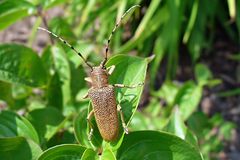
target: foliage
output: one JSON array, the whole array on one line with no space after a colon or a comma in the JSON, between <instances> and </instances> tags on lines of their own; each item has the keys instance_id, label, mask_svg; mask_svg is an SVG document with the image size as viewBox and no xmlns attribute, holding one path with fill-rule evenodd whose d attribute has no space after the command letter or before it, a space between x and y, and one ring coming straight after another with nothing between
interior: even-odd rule
<instances>
[{"instance_id":1,"label":"foliage","mask_svg":"<svg viewBox=\"0 0 240 160\"><path fill-rule=\"evenodd\" d=\"M239 1L230 0L220 3L216 0L210 2L206 0L182 1L168 0L164 1L156 0L149 1L139 0L123 1L73 0L52 0L48 1L38 0L23 0L17 1L1 0L0 5L0 30L3 30L25 17L36 16L37 20L32 30L26 46L18 44L0 44L0 107L7 105L7 109L0 113L0 149L0 159L50 160L59 159L98 159L101 155L101 159L157 159L161 158L174 160L187 159L210 159L210 153L215 153L220 151L222 147L221 141L230 139L229 131L236 126L229 122L225 122L219 114L210 118L197 109L199 105L205 87L210 87L220 84L221 80L215 79L206 65L197 62L203 50L211 50L213 31L220 25L235 42L239 37L233 33L228 23L228 15L236 24L238 33L240 33L240 22ZM111 50L114 55L108 60L107 67L115 64L116 68L109 80L111 84L118 83L130 85L137 84L145 81L150 83L150 93L149 102L141 111L137 110L144 87L139 87L135 89L116 89L116 101L121 104L126 122L131 133L125 136L121 127L119 139L110 143L104 141L101 137L97 128L95 120L93 120L94 130L91 143L88 139L89 127L86 120L87 115L92 107L90 101L81 99L89 87L83 78L89 74L82 60L67 46L57 41L45 47L40 55L31 46L37 35L37 28L43 23L45 27L67 40L91 62L97 65L103 58L102 49L115 24L129 7L136 4L143 6L123 19L122 26L115 33L111 42ZM180 49L181 44L185 46L191 61L194 74L192 79L179 83L174 82L179 65ZM53 7L64 8L64 16L51 18L46 24L46 12L50 13ZM162 76L164 80L160 87L157 76L164 60L166 60L166 74ZM212 135L213 128L218 128L221 132ZM239 94L238 88L234 94ZM154 60L150 55L155 54ZM220 96L226 96L223 92ZM129 56L130 53L136 56ZM131 34L123 34L127 32Z\"/></svg>"}]
</instances>

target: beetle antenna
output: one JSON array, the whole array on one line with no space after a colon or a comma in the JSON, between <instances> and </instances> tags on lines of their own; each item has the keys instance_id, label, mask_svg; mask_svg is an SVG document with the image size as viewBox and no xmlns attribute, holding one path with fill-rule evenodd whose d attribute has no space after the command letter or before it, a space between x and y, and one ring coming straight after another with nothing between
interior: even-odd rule
<instances>
[{"instance_id":1,"label":"beetle antenna","mask_svg":"<svg viewBox=\"0 0 240 160\"><path fill-rule=\"evenodd\" d=\"M122 20L131 10L137 8L135 7L139 7L140 9L140 5L135 5L133 6L126 11L121 17L119 21L117 22L112 31L108 39L107 44L105 50L105 57L103 61L101 62L101 66L104 67L108 59L107 55L108 55L109 48L111 40L112 37L116 30L120 25Z\"/></svg>"},{"instance_id":2,"label":"beetle antenna","mask_svg":"<svg viewBox=\"0 0 240 160\"><path fill-rule=\"evenodd\" d=\"M78 54L78 57L79 55L86 64L88 66L92 69L90 70L93 70L93 68L82 55L79 51L76 50L73 46L63 39L54 33L44 28L40 27L38 27L38 29L46 32L57 38L62 42L68 46L70 48L77 54Z\"/></svg>"}]
</instances>

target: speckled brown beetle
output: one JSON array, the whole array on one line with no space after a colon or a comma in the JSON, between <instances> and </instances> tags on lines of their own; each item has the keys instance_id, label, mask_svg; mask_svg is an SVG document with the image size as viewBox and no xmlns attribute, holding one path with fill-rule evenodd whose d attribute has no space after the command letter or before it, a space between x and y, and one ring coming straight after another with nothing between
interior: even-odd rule
<instances>
[{"instance_id":1,"label":"speckled brown beetle","mask_svg":"<svg viewBox=\"0 0 240 160\"><path fill-rule=\"evenodd\" d=\"M108 67L107 69L105 65L108 59L108 54L110 42L113 35L115 31L119 26L123 18L133 9L141 6L137 5L134 5L123 14L121 18L116 24L111 33L108 39L107 44L105 50L105 59L101 62L99 66L93 67L88 63L81 53L76 50L73 46L57 35L51 32L46 29L38 27L39 29L47 32L57 38L68 46L76 53L81 57L86 64L91 70L90 77L84 79L92 85L88 92L84 98L90 98L92 102L93 106L93 110L89 114L87 117L87 120L90 127L89 140L93 133L93 128L90 120L94 114L97 124L98 128L103 139L107 141L113 141L117 139L119 132L119 127L118 112L119 112L123 128L125 133L128 134L128 130L126 125L124 119L123 113L120 106L116 101L114 90L115 87L124 88L122 87L133 88L143 85L144 84L133 85L135 86L129 86L121 84L116 84L110 85L107 78L111 75L114 70L115 66Z\"/></svg>"}]
</instances>

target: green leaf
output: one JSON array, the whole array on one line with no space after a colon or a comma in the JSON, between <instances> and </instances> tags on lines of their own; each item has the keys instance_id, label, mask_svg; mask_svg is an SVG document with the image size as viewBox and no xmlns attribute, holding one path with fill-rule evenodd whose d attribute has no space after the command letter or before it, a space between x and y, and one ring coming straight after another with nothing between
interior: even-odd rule
<instances>
[{"instance_id":1,"label":"green leaf","mask_svg":"<svg viewBox=\"0 0 240 160\"><path fill-rule=\"evenodd\" d=\"M228 0L228 2L229 14L232 20L234 20L236 17L236 8L237 10L236 1L234 0Z\"/></svg>"},{"instance_id":2,"label":"green leaf","mask_svg":"<svg viewBox=\"0 0 240 160\"><path fill-rule=\"evenodd\" d=\"M53 75L54 69L54 62L51 50L51 46L46 46L48 47L45 47L42 53L41 60L44 67L47 73L48 78L49 77Z\"/></svg>"},{"instance_id":3,"label":"green leaf","mask_svg":"<svg viewBox=\"0 0 240 160\"><path fill-rule=\"evenodd\" d=\"M4 44L0 45L0 80L1 80L13 83L20 83L25 85L34 86L42 86L47 83L46 82L46 72L36 52L24 46L15 44Z\"/></svg>"},{"instance_id":4,"label":"green leaf","mask_svg":"<svg viewBox=\"0 0 240 160\"><path fill-rule=\"evenodd\" d=\"M82 110L81 111L78 115L74 120L74 133L76 137L76 138L81 145L85 146L90 148L91 146L91 144L89 140L88 142L87 127L87 118L86 120L88 112L87 108L86 108Z\"/></svg>"},{"instance_id":5,"label":"green leaf","mask_svg":"<svg viewBox=\"0 0 240 160\"><path fill-rule=\"evenodd\" d=\"M127 53L132 50L132 49L138 45L140 45L144 44L143 41L144 40L148 38L156 32L169 18L169 11L165 4L159 11L154 14L154 15L151 19L151 20L147 26L147 33L145 30L143 33L139 34L139 37L137 38L134 37L127 42L122 46L114 53L118 54L122 54ZM164 40L163 42L167 41L168 43L169 39L168 41L169 37L166 33L166 37L165 35L161 35L165 37L164 38L160 38ZM160 58L162 55L162 53L157 53L157 55L156 59L160 60ZM165 47L166 46L161 44L161 46ZM160 39L157 41L161 41ZM167 38L167 40L165 39ZM158 43L157 45L159 45Z\"/></svg>"},{"instance_id":6,"label":"green leaf","mask_svg":"<svg viewBox=\"0 0 240 160\"><path fill-rule=\"evenodd\" d=\"M18 20L22 18L32 14L36 11L34 6L30 3L26 1L22 0L21 1L7 0L3 0L1 1L0 2L0 22L3 22L1 23L0 24L0 30L2 30L9 26Z\"/></svg>"},{"instance_id":7,"label":"green leaf","mask_svg":"<svg viewBox=\"0 0 240 160\"><path fill-rule=\"evenodd\" d=\"M6 102L7 102L10 107L14 104L14 101L11 90L12 88L11 84L0 81L0 89L1 93L0 96L0 100L2 100Z\"/></svg>"},{"instance_id":8,"label":"green leaf","mask_svg":"<svg viewBox=\"0 0 240 160\"><path fill-rule=\"evenodd\" d=\"M130 124L129 130L133 131L146 130L162 130L167 124L169 120L170 119L165 116L163 116L162 110L163 108L161 104L159 103L159 99L155 98L157 99L153 98L155 99L151 99L150 103L148 105L144 110L140 111L136 111L132 120Z\"/></svg>"},{"instance_id":9,"label":"green leaf","mask_svg":"<svg viewBox=\"0 0 240 160\"><path fill-rule=\"evenodd\" d=\"M185 83L178 92L175 98L175 104L178 105L183 118L185 120L196 110L201 99L202 93L202 87L200 86L196 86L192 81L188 81L190 82Z\"/></svg>"},{"instance_id":10,"label":"green leaf","mask_svg":"<svg viewBox=\"0 0 240 160\"><path fill-rule=\"evenodd\" d=\"M149 127L153 126L148 124L150 124L149 121L150 118L152 123L152 119L151 118L153 117L149 118L140 112L141 111L136 111L132 120L129 126L129 130L130 129L132 130L130 131L145 130L149 129Z\"/></svg>"},{"instance_id":11,"label":"green leaf","mask_svg":"<svg viewBox=\"0 0 240 160\"><path fill-rule=\"evenodd\" d=\"M83 160L96 160L97 158L97 154L94 150L90 149L86 149L83 154L81 158Z\"/></svg>"},{"instance_id":12,"label":"green leaf","mask_svg":"<svg viewBox=\"0 0 240 160\"><path fill-rule=\"evenodd\" d=\"M40 109L36 109L30 112L28 116L29 121L33 124L37 131L41 141L41 144L46 141L47 141L60 129L63 124L64 120L64 118L60 111L59 112L56 108L50 107L45 107L47 108Z\"/></svg>"},{"instance_id":13,"label":"green leaf","mask_svg":"<svg viewBox=\"0 0 240 160\"><path fill-rule=\"evenodd\" d=\"M71 89L71 93L72 101L75 102L79 100L82 101L83 99L81 98L85 95L86 95L88 88L86 81L83 79L88 76L86 75L88 74L86 74L84 69L82 65L78 66L80 67L75 68L71 62L71 83L70 85ZM85 94L83 96L82 94L78 100L79 94L81 94L81 92Z\"/></svg>"},{"instance_id":14,"label":"green leaf","mask_svg":"<svg viewBox=\"0 0 240 160\"><path fill-rule=\"evenodd\" d=\"M206 65L199 63L195 66L195 76L199 84L203 85L207 83L209 79L213 78L212 77L212 73L211 72Z\"/></svg>"},{"instance_id":15,"label":"green leaf","mask_svg":"<svg viewBox=\"0 0 240 160\"><path fill-rule=\"evenodd\" d=\"M213 127L209 124L208 119L208 118L204 113L200 112L196 112L192 114L188 119L187 123L189 128L193 131L194 131L195 135L197 135L197 137L201 138L205 136L206 132L204 132L204 130L209 129L210 129Z\"/></svg>"},{"instance_id":16,"label":"green leaf","mask_svg":"<svg viewBox=\"0 0 240 160\"><path fill-rule=\"evenodd\" d=\"M36 131L28 120L21 116L20 116L13 112L7 111L4 111L0 112L0 137L9 137L22 136L32 139L34 142L39 143L39 140L38 135Z\"/></svg>"},{"instance_id":17,"label":"green leaf","mask_svg":"<svg viewBox=\"0 0 240 160\"><path fill-rule=\"evenodd\" d=\"M60 45L56 45L58 46L52 46L51 49L52 54L53 58L53 61L54 67L59 76L59 78L62 83L62 87L61 87L63 95L63 105L66 105L70 100L71 102L71 97L70 82L71 78L70 69L69 61L68 61L63 49Z\"/></svg>"},{"instance_id":18,"label":"green leaf","mask_svg":"<svg viewBox=\"0 0 240 160\"><path fill-rule=\"evenodd\" d=\"M71 101L71 95L70 82L71 80L70 65L66 55L65 52L62 47L59 44L54 46L48 47L44 50L42 58L42 61L44 65L48 72L48 76L52 78L50 78L49 86L48 86L50 90L46 91L48 92L48 96L49 104L51 104L55 106L57 106L57 108L61 108L61 106L65 106L67 103ZM60 96L59 99L54 101L54 97L56 94ZM61 99L62 96L62 101Z\"/></svg>"},{"instance_id":19,"label":"green leaf","mask_svg":"<svg viewBox=\"0 0 240 160\"><path fill-rule=\"evenodd\" d=\"M224 137L224 139L229 140L231 140L233 129L237 128L235 127L237 126L233 123L231 122L227 122L227 121L223 123L220 127L220 131L219 132L222 137Z\"/></svg>"},{"instance_id":20,"label":"green leaf","mask_svg":"<svg viewBox=\"0 0 240 160\"><path fill-rule=\"evenodd\" d=\"M58 35L63 38L67 40L67 42L70 37L71 39L69 40L75 40L76 42L76 36L73 34L71 26L68 24L66 20L61 17L55 17L52 19L51 20L48 25L52 32L53 32L57 35Z\"/></svg>"},{"instance_id":21,"label":"green leaf","mask_svg":"<svg viewBox=\"0 0 240 160\"><path fill-rule=\"evenodd\" d=\"M150 70L152 76L150 77L151 83L152 88L151 86L152 89L155 84L155 82L159 67L161 63L162 59L163 59L166 52L165 49L166 51L166 45L167 43L165 37L164 37L161 35L159 35L155 42L153 51L155 56L151 65Z\"/></svg>"},{"instance_id":22,"label":"green leaf","mask_svg":"<svg viewBox=\"0 0 240 160\"><path fill-rule=\"evenodd\" d=\"M116 158L113 152L109 149L104 149L103 153L102 153L101 157L103 160L107 159L105 160L116 160Z\"/></svg>"},{"instance_id":23,"label":"green leaf","mask_svg":"<svg viewBox=\"0 0 240 160\"><path fill-rule=\"evenodd\" d=\"M87 42L89 43L82 41L78 41L75 43L73 43L73 45L77 51L80 51L78 52L82 53L83 57L87 58L90 54L95 48L94 48L95 46L91 43ZM67 46L64 47L64 48L66 52L67 56L71 62L73 62L75 68L76 68L80 65L83 65L84 67L85 64L82 59Z\"/></svg>"},{"instance_id":24,"label":"green leaf","mask_svg":"<svg viewBox=\"0 0 240 160\"><path fill-rule=\"evenodd\" d=\"M67 125L65 129L61 130L56 134L47 142L46 146L49 148L57 145L64 144L74 144L78 143L76 141L76 139L73 133L72 132L72 128L70 127L69 126L70 123L67 123L69 124L65 124ZM66 128L69 128L67 131Z\"/></svg>"},{"instance_id":25,"label":"green leaf","mask_svg":"<svg viewBox=\"0 0 240 160\"><path fill-rule=\"evenodd\" d=\"M12 94L15 99L22 99L26 98L32 94L32 90L33 88L31 87L19 84L12 84Z\"/></svg>"},{"instance_id":26,"label":"green leaf","mask_svg":"<svg viewBox=\"0 0 240 160\"><path fill-rule=\"evenodd\" d=\"M240 32L240 13L239 9L237 9L236 16L236 24L238 31L239 34ZM240 1L236 1L236 6L239 6L240 5Z\"/></svg>"},{"instance_id":27,"label":"green leaf","mask_svg":"<svg viewBox=\"0 0 240 160\"><path fill-rule=\"evenodd\" d=\"M59 77L58 73L54 73L54 74L50 79L47 90L47 92L48 106L54 107L60 110L63 108L63 94L61 88L62 83L61 82L59 78Z\"/></svg>"},{"instance_id":28,"label":"green leaf","mask_svg":"<svg viewBox=\"0 0 240 160\"><path fill-rule=\"evenodd\" d=\"M164 131L172 133L181 138L184 140L185 140L194 146L198 149L198 145L196 136L188 129L184 123L183 119L181 118L181 114L178 107L175 107L170 118L170 120L166 127L165 127Z\"/></svg>"},{"instance_id":29,"label":"green leaf","mask_svg":"<svg viewBox=\"0 0 240 160\"><path fill-rule=\"evenodd\" d=\"M50 0L46 1L44 0L40 0L41 4L45 7L43 8L46 9L53 8L54 6L61 5L61 4L66 2L68 0Z\"/></svg>"},{"instance_id":30,"label":"green leaf","mask_svg":"<svg viewBox=\"0 0 240 160\"><path fill-rule=\"evenodd\" d=\"M136 132L133 132L128 135L125 136L121 146L118 151L117 154L117 159L121 160L136 159L140 160L143 159L147 160L147 159L151 160L155 159L174 160L202 160L200 153L192 146L180 138L170 134L162 132L152 131L140 131Z\"/></svg>"},{"instance_id":31,"label":"green leaf","mask_svg":"<svg viewBox=\"0 0 240 160\"><path fill-rule=\"evenodd\" d=\"M147 63L147 59L136 57L129 56L125 55L117 55L108 60L107 67L114 65L116 67L109 79L110 84L121 84L130 85L128 86L144 83L146 74L147 67L148 61ZM141 95L143 88L143 86L132 89L127 88L117 89L116 90L116 96L117 102L122 108L124 115L125 122L128 126L136 110L140 100Z\"/></svg>"},{"instance_id":32,"label":"green leaf","mask_svg":"<svg viewBox=\"0 0 240 160\"><path fill-rule=\"evenodd\" d=\"M0 149L1 147L0 154L0 159L5 160L18 160L22 159L23 160L37 160L37 158L42 152L41 148L35 143L32 141L28 139L28 140L23 137L13 137L11 138L0 138Z\"/></svg>"},{"instance_id":33,"label":"green leaf","mask_svg":"<svg viewBox=\"0 0 240 160\"><path fill-rule=\"evenodd\" d=\"M135 33L134 38L137 39L141 34L145 32L146 29L148 29L147 26L150 20L151 20L154 13L158 8L161 1L157 0L152 0L148 9L147 10L147 11L144 16L144 17L137 29Z\"/></svg>"},{"instance_id":34,"label":"green leaf","mask_svg":"<svg viewBox=\"0 0 240 160\"><path fill-rule=\"evenodd\" d=\"M79 145L73 144L62 144L64 145L59 145L51 148L43 152L39 158L37 159L40 160L67 160L65 159L72 160L80 160L83 154L86 149L85 147Z\"/></svg>"},{"instance_id":35,"label":"green leaf","mask_svg":"<svg viewBox=\"0 0 240 160\"><path fill-rule=\"evenodd\" d=\"M76 138L80 144L89 148L100 147L102 143L102 139L98 130L97 125L96 127L96 123L93 119L92 121L92 124L95 124L93 130L93 135L90 142L88 138L90 130L87 122L87 118L89 111L88 113L88 108L83 108L75 119L74 122L74 126L75 134Z\"/></svg>"},{"instance_id":36,"label":"green leaf","mask_svg":"<svg viewBox=\"0 0 240 160\"><path fill-rule=\"evenodd\" d=\"M169 81L166 81L166 83L165 81L159 90L155 92L153 90L152 94L157 97L164 99L167 103L168 105L172 105L174 103L174 99L177 94L179 90L179 86L178 86L175 84Z\"/></svg>"},{"instance_id":37,"label":"green leaf","mask_svg":"<svg viewBox=\"0 0 240 160\"><path fill-rule=\"evenodd\" d=\"M93 7L95 6L93 5L97 2L94 0L90 0L86 2L88 3L87 4L82 10L81 19L79 23L80 25L78 26L76 31L77 35L81 35L82 31L83 28L86 23L91 12Z\"/></svg>"},{"instance_id":38,"label":"green leaf","mask_svg":"<svg viewBox=\"0 0 240 160\"><path fill-rule=\"evenodd\" d=\"M147 64L147 60L142 58L123 55L118 55L113 57L108 61L107 66L108 67L114 65L116 67L114 71L110 77L109 78L110 84L122 84L132 86L130 85L135 85L144 83L146 74ZM118 89L116 90L116 94L117 100L120 104L122 108L125 113L126 121L128 122L132 116L134 112L135 112L140 99L143 87L143 86L132 89L126 88Z\"/></svg>"},{"instance_id":39,"label":"green leaf","mask_svg":"<svg viewBox=\"0 0 240 160\"><path fill-rule=\"evenodd\" d=\"M240 95L240 88L235 88L230 90L224 91L217 93L217 96L222 97L228 97Z\"/></svg>"},{"instance_id":40,"label":"green leaf","mask_svg":"<svg viewBox=\"0 0 240 160\"><path fill-rule=\"evenodd\" d=\"M183 43L185 43L185 45L188 41L191 34L193 28L196 21L197 14L198 12L199 0L195 0L193 3L191 14L190 19L189 19L187 27L183 37Z\"/></svg>"}]
</instances>

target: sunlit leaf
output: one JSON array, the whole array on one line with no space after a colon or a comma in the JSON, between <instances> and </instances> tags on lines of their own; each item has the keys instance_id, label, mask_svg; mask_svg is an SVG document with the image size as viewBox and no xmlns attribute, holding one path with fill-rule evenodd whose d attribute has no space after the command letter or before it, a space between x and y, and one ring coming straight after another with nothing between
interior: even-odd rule
<instances>
[{"instance_id":1,"label":"sunlit leaf","mask_svg":"<svg viewBox=\"0 0 240 160\"><path fill-rule=\"evenodd\" d=\"M150 21L154 13L158 8L158 7L161 2L162 1L156 0L152 0L154 1L151 1L150 5L143 19L138 27L138 29L137 29L135 34L134 37L135 38L137 39L140 35L141 34L145 31L144 30L148 29L147 26L148 22Z\"/></svg>"},{"instance_id":2,"label":"sunlit leaf","mask_svg":"<svg viewBox=\"0 0 240 160\"><path fill-rule=\"evenodd\" d=\"M28 139L26 139L23 137L14 137L10 138L0 138L0 149L1 147L0 154L0 159L5 160L18 160L22 159L27 160L37 160L38 157L42 152L41 148L34 142Z\"/></svg>"},{"instance_id":3,"label":"sunlit leaf","mask_svg":"<svg viewBox=\"0 0 240 160\"><path fill-rule=\"evenodd\" d=\"M64 160L68 159L75 160L80 160L83 154L86 149L85 147L79 145L73 144L64 144L62 145L55 146L51 148L50 148L42 153L38 160Z\"/></svg>"},{"instance_id":4,"label":"sunlit leaf","mask_svg":"<svg viewBox=\"0 0 240 160\"><path fill-rule=\"evenodd\" d=\"M33 124L37 131L39 136L40 136L41 143L45 143L44 142L49 140L60 128L61 127L63 122L64 122L64 118L60 111L52 107L45 107L47 108L40 109L36 109L30 112L28 116L29 121Z\"/></svg>"},{"instance_id":5,"label":"sunlit leaf","mask_svg":"<svg viewBox=\"0 0 240 160\"><path fill-rule=\"evenodd\" d=\"M67 103L71 101L71 96L70 83L71 79L70 66L69 62L63 49L59 44L55 46L48 47L44 50L43 54L42 59L44 66L47 70L48 74L51 78L50 79L49 86L48 86L50 90L46 91L48 92L49 103L59 107L56 108L61 108L62 105L66 105ZM57 95L61 96L58 98L58 102L54 102L53 98ZM54 76L52 75L55 74Z\"/></svg>"},{"instance_id":6,"label":"sunlit leaf","mask_svg":"<svg viewBox=\"0 0 240 160\"><path fill-rule=\"evenodd\" d=\"M197 108L202 96L202 86L198 86L194 84L194 83L190 81L190 82L184 84L178 92L175 98L175 104L178 105L182 115L183 119L186 120Z\"/></svg>"},{"instance_id":7,"label":"sunlit leaf","mask_svg":"<svg viewBox=\"0 0 240 160\"><path fill-rule=\"evenodd\" d=\"M0 112L0 137L11 137L22 136L30 139L37 143L39 143L39 139L38 135L36 131L29 121L23 117L16 114L16 113L9 111L4 111Z\"/></svg>"},{"instance_id":8,"label":"sunlit leaf","mask_svg":"<svg viewBox=\"0 0 240 160\"><path fill-rule=\"evenodd\" d=\"M163 99L167 102L168 105L172 105L174 103L174 99L179 89L179 86L171 82L167 81L161 86L161 88L157 91L153 91L152 94L157 97L159 97Z\"/></svg>"},{"instance_id":9,"label":"sunlit leaf","mask_svg":"<svg viewBox=\"0 0 240 160\"><path fill-rule=\"evenodd\" d=\"M25 85L19 84L12 84L12 94L15 99L20 99L27 98L32 93L32 89L34 88Z\"/></svg>"},{"instance_id":10,"label":"sunlit leaf","mask_svg":"<svg viewBox=\"0 0 240 160\"><path fill-rule=\"evenodd\" d=\"M0 30L4 29L12 24L18 20L22 18L32 14L35 12L36 12L36 8L30 3L24 0L19 1L9 0L3 0L1 1L0 2Z\"/></svg>"},{"instance_id":11,"label":"sunlit leaf","mask_svg":"<svg viewBox=\"0 0 240 160\"><path fill-rule=\"evenodd\" d=\"M20 83L25 85L34 86L42 86L46 84L46 72L36 52L35 52L31 49L21 45L13 44L4 44L0 45L0 78L1 80L13 83Z\"/></svg>"},{"instance_id":12,"label":"sunlit leaf","mask_svg":"<svg viewBox=\"0 0 240 160\"><path fill-rule=\"evenodd\" d=\"M185 140L194 146L198 149L197 139L195 135L190 131L184 123L183 119L182 119L180 111L179 111L178 107L175 107L170 118L170 120L166 127L165 127L164 131L166 131L172 133L181 138L184 140Z\"/></svg>"},{"instance_id":13,"label":"sunlit leaf","mask_svg":"<svg viewBox=\"0 0 240 160\"><path fill-rule=\"evenodd\" d=\"M102 154L101 157L103 159L112 160L116 160L116 158L113 152L109 149L105 149Z\"/></svg>"},{"instance_id":14,"label":"sunlit leaf","mask_svg":"<svg viewBox=\"0 0 240 160\"><path fill-rule=\"evenodd\" d=\"M184 34L183 41L183 43L187 43L189 38L191 34L191 32L194 26L196 19L198 11L199 1L200 0L195 0L193 4L190 18L188 22L187 28Z\"/></svg>"},{"instance_id":15,"label":"sunlit leaf","mask_svg":"<svg viewBox=\"0 0 240 160\"><path fill-rule=\"evenodd\" d=\"M71 70L71 83L70 85L71 89L71 93L72 101L75 102L79 100L79 99L77 99L80 92L81 94L81 92L85 94L83 95L81 95L80 100L80 101L84 99L81 98L85 96L84 95L86 95L88 88L86 81L83 79L88 76L87 75L84 70L83 66L80 65L80 66L76 68L75 68L72 63L70 66Z\"/></svg>"},{"instance_id":16,"label":"sunlit leaf","mask_svg":"<svg viewBox=\"0 0 240 160\"><path fill-rule=\"evenodd\" d=\"M81 159L86 160L96 160L97 158L97 154L94 150L90 149L86 149L83 154L81 158Z\"/></svg>"},{"instance_id":17,"label":"sunlit leaf","mask_svg":"<svg viewBox=\"0 0 240 160\"><path fill-rule=\"evenodd\" d=\"M236 5L236 1L234 0L228 0L227 3L228 1L229 14L232 20L234 20L236 16L236 7L237 9Z\"/></svg>"},{"instance_id":18,"label":"sunlit leaf","mask_svg":"<svg viewBox=\"0 0 240 160\"><path fill-rule=\"evenodd\" d=\"M54 46L51 48L52 56L53 56L53 60L56 72L58 73L60 81L62 82L62 87L63 99L63 103L64 105L71 101L70 81L71 78L69 62L66 57L65 53L61 46L57 45L58 46Z\"/></svg>"},{"instance_id":19,"label":"sunlit leaf","mask_svg":"<svg viewBox=\"0 0 240 160\"><path fill-rule=\"evenodd\" d=\"M114 65L116 67L109 79L110 84L122 84L132 86L130 85L135 85L144 83L146 74L147 66L148 63L146 59L141 58L137 57L133 57L124 55L118 55L113 57L108 61L107 66L108 67ZM142 89L143 91L143 86L132 89L127 88L117 89L116 90L116 98L117 102L122 108L124 115L125 122L128 126L136 110L141 97Z\"/></svg>"},{"instance_id":20,"label":"sunlit leaf","mask_svg":"<svg viewBox=\"0 0 240 160\"><path fill-rule=\"evenodd\" d=\"M75 35L73 34L71 26L68 24L66 20L61 17L56 17L52 19L51 20L49 23L49 27L51 30L53 32L61 37L65 39L66 38L72 38L69 40L74 40L75 37L75 41L77 40ZM53 36L52 38L54 38Z\"/></svg>"},{"instance_id":21,"label":"sunlit leaf","mask_svg":"<svg viewBox=\"0 0 240 160\"><path fill-rule=\"evenodd\" d=\"M212 78L212 74L211 72L206 65L202 64L201 65L200 63L196 65L195 68L195 76L199 84L203 85L206 84L209 79Z\"/></svg>"},{"instance_id":22,"label":"sunlit leaf","mask_svg":"<svg viewBox=\"0 0 240 160\"><path fill-rule=\"evenodd\" d=\"M202 160L200 153L192 146L180 138L170 134L162 132L152 131L139 131L137 132L133 132L128 135L125 136L121 146L118 151L117 154L117 159L121 160L134 159L147 159L151 160L155 159L178 160Z\"/></svg>"}]
</instances>

